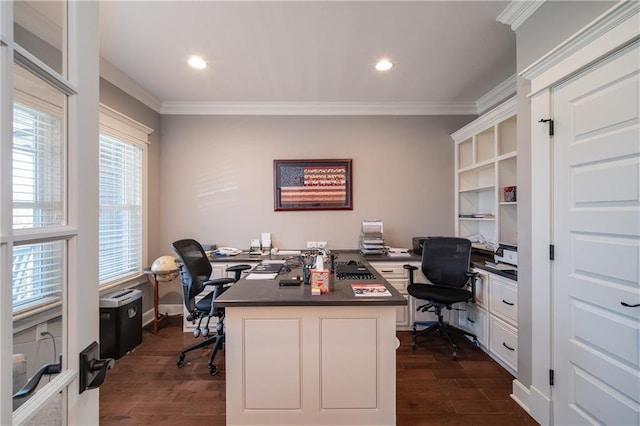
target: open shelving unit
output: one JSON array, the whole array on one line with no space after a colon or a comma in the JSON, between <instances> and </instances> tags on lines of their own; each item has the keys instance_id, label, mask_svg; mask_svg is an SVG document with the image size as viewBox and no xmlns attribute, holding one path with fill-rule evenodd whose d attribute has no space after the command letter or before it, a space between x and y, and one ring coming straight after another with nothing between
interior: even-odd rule
<instances>
[{"instance_id":1,"label":"open shelving unit","mask_svg":"<svg viewBox=\"0 0 640 426\"><path fill-rule=\"evenodd\" d=\"M471 237L480 234L487 241L496 245L500 242L517 246L517 201L505 201L503 192L505 187L517 187L517 133L516 100L512 98L451 135L455 143L455 192L456 236Z\"/></svg>"}]
</instances>

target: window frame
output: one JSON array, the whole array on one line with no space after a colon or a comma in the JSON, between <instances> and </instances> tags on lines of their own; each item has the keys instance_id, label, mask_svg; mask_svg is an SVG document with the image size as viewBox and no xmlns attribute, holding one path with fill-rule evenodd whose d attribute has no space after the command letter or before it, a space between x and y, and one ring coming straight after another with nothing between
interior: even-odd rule
<instances>
[{"instance_id":1,"label":"window frame","mask_svg":"<svg viewBox=\"0 0 640 426\"><path fill-rule=\"evenodd\" d=\"M69 196L68 191L69 183L69 120L70 98L76 94L73 88L64 84L57 78L42 72L31 56L16 49L11 67L13 67L14 83L21 79L32 78L40 81L44 88L35 95L22 90L17 83L12 86L11 107L11 145L8 170L13 177L13 157L15 140L13 136L15 117L14 111L16 104L59 120L61 125L60 131L61 169L60 183L62 187L60 205L61 223L44 226L15 227L14 217L15 207L13 192L13 179L8 180L11 184L8 189L10 212L8 219L11 232L9 256L9 265L11 265L11 314L14 321L30 318L42 312L61 309L63 302L63 296L66 292L68 284L69 252L68 242L77 235L77 229L69 224ZM13 302L13 291L14 287L13 274L14 259L13 254L16 247L47 242L61 242L62 248L59 266L62 272L59 291L60 297L48 298L41 302L33 301L23 304L17 309ZM59 95L63 96L62 104L58 107L53 97Z\"/></svg>"},{"instance_id":2,"label":"window frame","mask_svg":"<svg viewBox=\"0 0 640 426\"><path fill-rule=\"evenodd\" d=\"M112 280L98 284L101 291L138 278L143 274L144 265L148 264L148 160L149 136L154 130L103 104L99 105L99 136L104 135L117 140L137 146L141 149L141 220L141 249L140 270L126 275L120 276ZM98 210L101 212L101 205Z\"/></svg>"}]
</instances>

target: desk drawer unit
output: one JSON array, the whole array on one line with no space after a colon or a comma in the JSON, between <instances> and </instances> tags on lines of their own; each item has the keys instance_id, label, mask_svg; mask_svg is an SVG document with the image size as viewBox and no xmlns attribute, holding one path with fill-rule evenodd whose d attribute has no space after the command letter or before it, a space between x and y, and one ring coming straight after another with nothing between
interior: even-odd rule
<instances>
[{"instance_id":1,"label":"desk drawer unit","mask_svg":"<svg viewBox=\"0 0 640 426\"><path fill-rule=\"evenodd\" d=\"M405 298L410 299L407 293L408 277L408 271L404 267L405 263L389 262L371 262L370 266L374 268L378 273L401 293ZM407 329L410 324L410 318L409 303L405 306L400 306L396 307L396 325L398 329Z\"/></svg>"},{"instance_id":2,"label":"desk drawer unit","mask_svg":"<svg viewBox=\"0 0 640 426\"><path fill-rule=\"evenodd\" d=\"M471 304L460 304L458 307L466 310L458 312L458 325L459 327L476 335L478 341L483 347L487 348L488 335L487 312L477 308Z\"/></svg>"},{"instance_id":3,"label":"desk drawer unit","mask_svg":"<svg viewBox=\"0 0 640 426\"><path fill-rule=\"evenodd\" d=\"M489 297L490 309L489 309L492 314L497 316L514 326L517 326L517 286L508 280L492 275L490 279Z\"/></svg>"},{"instance_id":4,"label":"desk drawer unit","mask_svg":"<svg viewBox=\"0 0 640 426\"><path fill-rule=\"evenodd\" d=\"M517 373L517 361L518 357L517 350L517 342L518 340L517 329L496 317L491 317L490 332L490 350L491 354L504 364L514 375Z\"/></svg>"}]
</instances>

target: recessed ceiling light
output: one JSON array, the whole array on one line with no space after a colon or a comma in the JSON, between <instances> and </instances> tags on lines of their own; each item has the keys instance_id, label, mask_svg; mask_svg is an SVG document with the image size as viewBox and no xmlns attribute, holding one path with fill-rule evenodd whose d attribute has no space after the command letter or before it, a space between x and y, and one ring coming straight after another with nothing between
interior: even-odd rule
<instances>
[{"instance_id":1,"label":"recessed ceiling light","mask_svg":"<svg viewBox=\"0 0 640 426\"><path fill-rule=\"evenodd\" d=\"M376 64L375 68L379 71L386 71L392 68L394 64L387 59L382 59Z\"/></svg>"},{"instance_id":2,"label":"recessed ceiling light","mask_svg":"<svg viewBox=\"0 0 640 426\"><path fill-rule=\"evenodd\" d=\"M200 57L196 56L191 56L188 61L188 64L192 67L198 69L203 69L207 67L207 64L205 60Z\"/></svg>"}]
</instances>

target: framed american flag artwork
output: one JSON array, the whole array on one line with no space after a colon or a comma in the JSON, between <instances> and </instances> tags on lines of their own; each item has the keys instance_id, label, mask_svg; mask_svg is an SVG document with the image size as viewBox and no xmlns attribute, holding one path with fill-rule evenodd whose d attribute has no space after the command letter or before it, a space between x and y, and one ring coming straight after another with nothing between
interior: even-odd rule
<instances>
[{"instance_id":1,"label":"framed american flag artwork","mask_svg":"<svg viewBox=\"0 0 640 426\"><path fill-rule=\"evenodd\" d=\"M352 210L352 159L327 159L325 160L274 160L274 211L313 210Z\"/></svg>"}]
</instances>

